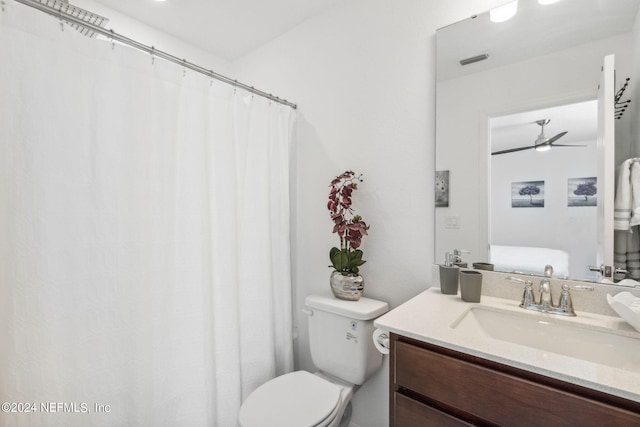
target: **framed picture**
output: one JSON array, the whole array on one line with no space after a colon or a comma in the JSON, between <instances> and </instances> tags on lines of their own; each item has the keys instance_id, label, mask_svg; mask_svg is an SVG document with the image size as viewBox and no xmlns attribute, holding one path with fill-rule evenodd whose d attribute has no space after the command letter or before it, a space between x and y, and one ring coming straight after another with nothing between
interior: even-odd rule
<instances>
[{"instance_id":1,"label":"framed picture","mask_svg":"<svg viewBox=\"0 0 640 427\"><path fill-rule=\"evenodd\" d=\"M511 204L512 208L531 207L539 208L544 207L544 181L528 181L526 182L513 182L511 185Z\"/></svg>"},{"instance_id":2,"label":"framed picture","mask_svg":"<svg viewBox=\"0 0 640 427\"><path fill-rule=\"evenodd\" d=\"M593 206L597 206L597 177L586 177L584 178L572 178L568 179L568 183L567 206L570 207Z\"/></svg>"},{"instance_id":3,"label":"framed picture","mask_svg":"<svg viewBox=\"0 0 640 427\"><path fill-rule=\"evenodd\" d=\"M435 171L435 207L449 207L449 169L444 171Z\"/></svg>"}]
</instances>

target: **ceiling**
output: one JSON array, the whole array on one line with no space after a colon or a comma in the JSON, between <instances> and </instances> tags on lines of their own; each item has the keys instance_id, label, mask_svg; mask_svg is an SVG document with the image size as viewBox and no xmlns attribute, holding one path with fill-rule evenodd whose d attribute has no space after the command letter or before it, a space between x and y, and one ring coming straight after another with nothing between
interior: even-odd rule
<instances>
[{"instance_id":1,"label":"ceiling","mask_svg":"<svg viewBox=\"0 0 640 427\"><path fill-rule=\"evenodd\" d=\"M533 146L536 139L540 133L541 129L536 120L549 119L549 124L545 126L545 136L551 137L566 130L566 135L557 140L557 144L585 144L587 150L595 150L597 135L597 100L583 102L530 111L498 117L491 119L491 152L496 151L526 146ZM568 149L559 146L558 149Z\"/></svg>"},{"instance_id":2,"label":"ceiling","mask_svg":"<svg viewBox=\"0 0 640 427\"><path fill-rule=\"evenodd\" d=\"M293 28L313 16L321 13L343 0L167 0L163 2L152 0L96 0L101 4L200 48L221 58L232 61L237 59Z\"/></svg>"},{"instance_id":3,"label":"ceiling","mask_svg":"<svg viewBox=\"0 0 640 427\"><path fill-rule=\"evenodd\" d=\"M491 22L488 11L451 25L437 30L437 48L438 52L437 77L438 81L454 78L558 51L588 42L602 39L631 31L637 16L640 4L639 0L563 0L550 5L540 5L537 0L518 0L518 13L508 21L499 23ZM459 60L473 57L487 52L490 59L461 67Z\"/></svg>"},{"instance_id":4,"label":"ceiling","mask_svg":"<svg viewBox=\"0 0 640 427\"><path fill-rule=\"evenodd\" d=\"M437 81L459 78L471 74L522 61L590 42L630 32L634 27L640 7L640 0L563 0L550 5L542 5L536 0L518 0L518 13L508 21L500 23L491 22L488 11L437 30ZM491 121L491 152L532 145L542 129L535 121L543 119L551 120L545 128L545 136L550 137L564 131L568 131L556 144L587 144L589 149L594 149L597 136L597 104L593 101L495 117ZM484 53L489 55L489 59L462 67L458 61ZM523 155L526 151L509 154L510 156Z\"/></svg>"}]
</instances>

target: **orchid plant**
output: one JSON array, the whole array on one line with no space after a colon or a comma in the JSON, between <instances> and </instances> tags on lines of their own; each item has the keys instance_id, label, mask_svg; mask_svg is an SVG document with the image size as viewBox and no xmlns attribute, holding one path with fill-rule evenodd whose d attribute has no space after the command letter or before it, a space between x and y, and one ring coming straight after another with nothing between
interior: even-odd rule
<instances>
[{"instance_id":1,"label":"orchid plant","mask_svg":"<svg viewBox=\"0 0 640 427\"><path fill-rule=\"evenodd\" d=\"M358 187L358 183L363 182L362 174L357 175L352 171L346 171L331 181L329 199L327 206L334 224L333 232L338 234L340 241L340 247L333 247L330 251L330 259L334 269L344 275L358 275L359 267L367 261L362 260L363 252L359 248L362 242L362 238L366 235L369 228L360 215L354 215L352 205L352 194Z\"/></svg>"}]
</instances>

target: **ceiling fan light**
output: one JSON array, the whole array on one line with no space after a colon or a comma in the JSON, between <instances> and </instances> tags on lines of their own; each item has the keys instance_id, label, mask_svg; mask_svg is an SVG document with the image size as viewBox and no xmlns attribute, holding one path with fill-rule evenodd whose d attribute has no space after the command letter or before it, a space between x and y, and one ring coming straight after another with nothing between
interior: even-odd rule
<instances>
[{"instance_id":1,"label":"ceiling fan light","mask_svg":"<svg viewBox=\"0 0 640 427\"><path fill-rule=\"evenodd\" d=\"M535 148L536 151L541 152L547 151L551 149L551 146L552 145L544 143L546 144L537 145Z\"/></svg>"},{"instance_id":2,"label":"ceiling fan light","mask_svg":"<svg viewBox=\"0 0 640 427\"><path fill-rule=\"evenodd\" d=\"M514 0L514 1L490 10L490 20L495 23L503 22L510 19L515 15L517 11L518 1Z\"/></svg>"}]
</instances>

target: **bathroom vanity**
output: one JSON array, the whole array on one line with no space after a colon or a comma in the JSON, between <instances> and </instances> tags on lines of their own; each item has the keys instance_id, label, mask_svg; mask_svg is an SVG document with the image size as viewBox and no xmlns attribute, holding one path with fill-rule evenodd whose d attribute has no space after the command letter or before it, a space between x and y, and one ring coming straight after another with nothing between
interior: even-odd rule
<instances>
[{"instance_id":1,"label":"bathroom vanity","mask_svg":"<svg viewBox=\"0 0 640 427\"><path fill-rule=\"evenodd\" d=\"M613 243L613 179L615 167L635 149L624 130L631 120L613 122L612 101L603 97L613 92L613 69L620 80L638 67L627 62L638 51L637 22L639 1L613 2L568 0L560 2L519 1L509 24L496 26L488 11L439 29L436 34L436 175L442 178L436 188L448 202L436 205L434 218L436 263L456 247L471 251L472 259L494 263L495 276L484 275L481 303L464 303L458 295L443 295L437 282L441 279L444 293L455 293L456 275L441 266L436 285L378 319L374 325L390 334L390 426L506 425L511 426L640 426L640 334L610 310L605 297L629 289L596 283L612 276ZM577 318L519 309L522 286L506 282L503 272L522 271L542 275L547 263L556 267L556 276L593 281L595 290L572 295ZM577 177L597 176L598 209L573 207L569 188ZM584 149L559 149L539 156L536 133L543 123L559 126L549 133L564 138L560 144L582 145ZM604 118L597 123L597 112L587 113L574 130L567 127L583 107L593 108L597 103ZM529 185L541 185L546 203L535 205L530 195L519 191ZM558 302L560 281L554 278L552 295ZM594 31L616 31L599 39ZM629 18L627 24L612 24L622 16ZM557 30L539 37L541 27ZM622 3L630 8L625 12L615 11ZM540 278L522 277L533 281L538 290ZM496 280L487 290L487 277ZM564 25L569 15L573 25ZM455 263L447 255L445 264Z\"/></svg>"},{"instance_id":2,"label":"bathroom vanity","mask_svg":"<svg viewBox=\"0 0 640 427\"><path fill-rule=\"evenodd\" d=\"M377 320L375 326L390 333L390 375L389 406L391 427L481 425L625 426L640 424L640 335L618 317L582 312L575 318L528 312L518 307L518 301L483 296L480 304L465 303L456 295L442 295L439 288L431 288Z\"/></svg>"}]
</instances>

